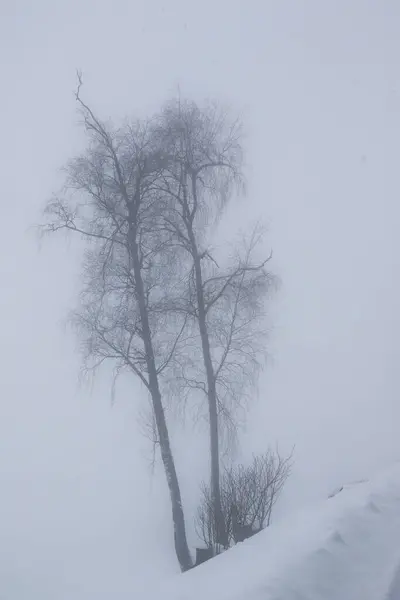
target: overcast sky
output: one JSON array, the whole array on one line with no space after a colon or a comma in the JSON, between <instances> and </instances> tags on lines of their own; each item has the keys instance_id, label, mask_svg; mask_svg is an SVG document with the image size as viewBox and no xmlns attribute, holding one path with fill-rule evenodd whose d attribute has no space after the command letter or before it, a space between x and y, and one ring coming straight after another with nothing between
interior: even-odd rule
<instances>
[{"instance_id":1,"label":"overcast sky","mask_svg":"<svg viewBox=\"0 0 400 600\"><path fill-rule=\"evenodd\" d=\"M79 249L60 238L46 241L41 250L29 226L39 221L41 206L61 181L59 167L82 146L73 94L76 67L84 72L85 96L103 117L149 114L178 89L196 99L211 98L226 102L242 113L245 122L248 192L242 206L231 209L225 227L232 232L248 221L264 220L270 228L265 248L274 248L273 267L283 283L273 305L270 366L261 379L260 395L249 418L242 449L247 453L277 442L286 450L296 443L296 467L280 512L320 499L342 480L363 477L400 457L399 406L400 206L400 6L396 0L275 0L146 0L0 1L1 111L1 160L0 313L2 317L0 359L0 595L10 600L26 598L128 598L153 573L172 573L176 566L172 548L168 499L161 469L151 481L148 468L149 447L139 433L136 420L141 389L128 379L119 386L115 406L111 408L109 378L105 372L92 390L77 387L79 361L74 340L61 324L79 289ZM190 502L196 495L193 465L205 466L194 444L182 453L182 442L175 439L184 490Z\"/></svg>"}]
</instances>

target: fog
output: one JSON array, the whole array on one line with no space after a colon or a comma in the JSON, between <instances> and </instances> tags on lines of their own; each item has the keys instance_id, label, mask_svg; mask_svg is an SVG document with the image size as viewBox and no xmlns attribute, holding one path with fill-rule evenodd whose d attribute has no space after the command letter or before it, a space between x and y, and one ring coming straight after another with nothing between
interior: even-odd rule
<instances>
[{"instance_id":1,"label":"fog","mask_svg":"<svg viewBox=\"0 0 400 600\"><path fill-rule=\"evenodd\" d=\"M296 445L294 471L279 510L280 517L297 506L318 501L343 480L363 478L399 458L399 377L399 227L400 41L400 8L395 0L320 2L204 0L200 3L171 0L96 2L87 0L20 2L2 1L0 11L1 81L1 161L2 183L0 254L1 289L0 466L1 489L0 536L0 594L9 600L28 598L129 598L151 579L177 570L172 544L169 500L160 466L150 475L151 444L142 436L136 417L144 394L133 378L122 379L112 404L110 371L104 370L92 386L78 384L80 360L74 337L62 324L79 291L79 247L60 236L40 242L31 226L40 221L42 204L62 182L61 165L82 147L74 96L76 68L83 70L85 96L101 116L119 120L126 116L150 114L177 91L194 99L215 98L241 113L245 124L247 196L229 210L224 226L224 236L261 218L267 224L266 249L273 248L273 268L283 282L271 308L270 360L241 439L245 455L277 442L285 451ZM178 467L189 506L197 499L196 467L205 470L204 439L193 440L190 422L185 435L174 436Z\"/></svg>"}]
</instances>

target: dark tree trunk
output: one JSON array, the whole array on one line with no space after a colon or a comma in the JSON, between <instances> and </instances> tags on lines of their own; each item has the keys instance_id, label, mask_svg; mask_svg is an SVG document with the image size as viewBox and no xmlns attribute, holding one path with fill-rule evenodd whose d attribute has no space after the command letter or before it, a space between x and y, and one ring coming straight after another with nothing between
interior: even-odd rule
<instances>
[{"instance_id":1,"label":"dark tree trunk","mask_svg":"<svg viewBox=\"0 0 400 600\"><path fill-rule=\"evenodd\" d=\"M176 554L182 571L186 571L192 567L192 562L187 541L185 523L179 484L169 438L164 409L162 403L157 372L156 368L149 321L137 243L133 228L130 233L130 252L135 280L136 291L140 315L149 381L149 386L159 439L161 454L171 498L173 522L174 526L174 541Z\"/></svg>"},{"instance_id":2,"label":"dark tree trunk","mask_svg":"<svg viewBox=\"0 0 400 600\"><path fill-rule=\"evenodd\" d=\"M211 466L211 490L215 521L216 531L216 541L226 549L229 544L222 507L220 488L219 442L218 410L216 384L215 375L213 367L206 318L206 312L203 288L201 261L192 227L189 227L189 237L192 249L195 274L199 329L200 333L204 363L206 372L209 415Z\"/></svg>"},{"instance_id":3,"label":"dark tree trunk","mask_svg":"<svg viewBox=\"0 0 400 600\"><path fill-rule=\"evenodd\" d=\"M205 562L210 559L214 556L213 549L211 548L196 548L196 561L194 566L197 566Z\"/></svg>"}]
</instances>

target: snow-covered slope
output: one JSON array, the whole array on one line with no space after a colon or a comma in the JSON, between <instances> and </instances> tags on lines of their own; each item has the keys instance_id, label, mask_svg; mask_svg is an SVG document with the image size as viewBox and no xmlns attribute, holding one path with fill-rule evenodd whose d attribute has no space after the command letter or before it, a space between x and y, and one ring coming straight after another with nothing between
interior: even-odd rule
<instances>
[{"instance_id":1,"label":"snow-covered slope","mask_svg":"<svg viewBox=\"0 0 400 600\"><path fill-rule=\"evenodd\" d=\"M300 512L283 522L278 523L247 541L184 575L180 575L160 584L160 588L142 597L152 600L266 600L394 600L400 600L399 578L400 554L400 462L372 481L345 487L333 497L328 499L319 507Z\"/></svg>"}]
</instances>

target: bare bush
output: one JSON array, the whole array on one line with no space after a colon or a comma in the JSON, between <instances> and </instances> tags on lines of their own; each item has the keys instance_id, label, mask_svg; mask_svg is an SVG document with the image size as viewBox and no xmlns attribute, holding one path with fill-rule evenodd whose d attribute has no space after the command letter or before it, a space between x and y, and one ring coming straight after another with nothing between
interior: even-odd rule
<instances>
[{"instance_id":1,"label":"bare bush","mask_svg":"<svg viewBox=\"0 0 400 600\"><path fill-rule=\"evenodd\" d=\"M278 451L269 450L262 455L254 456L250 465L246 466L241 464L224 469L221 478L221 501L224 520L230 546L244 540L270 525L273 507L276 503L291 472L293 452L286 457L282 457ZM210 486L203 484L201 488L201 500L195 522L197 535L208 548L212 548L215 554L222 550L218 542L213 505Z\"/></svg>"}]
</instances>

